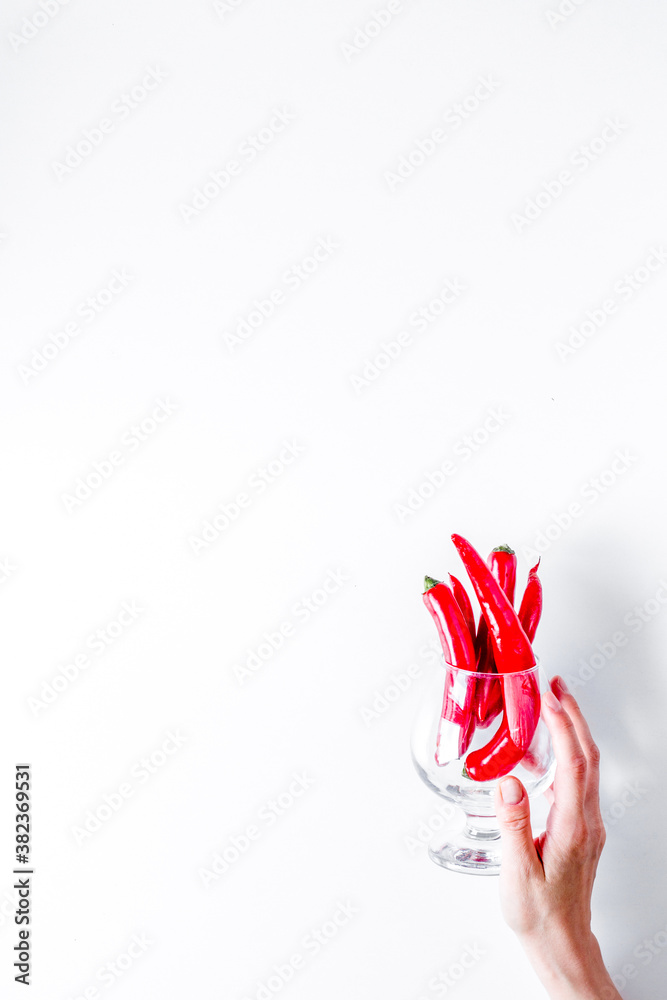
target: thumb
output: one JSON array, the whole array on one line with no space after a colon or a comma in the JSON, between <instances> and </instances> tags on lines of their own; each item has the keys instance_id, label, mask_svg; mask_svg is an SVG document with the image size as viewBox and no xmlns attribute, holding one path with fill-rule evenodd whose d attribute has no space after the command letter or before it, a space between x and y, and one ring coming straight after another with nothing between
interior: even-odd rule
<instances>
[{"instance_id":1,"label":"thumb","mask_svg":"<svg viewBox=\"0 0 667 1000\"><path fill-rule=\"evenodd\" d=\"M540 865L532 835L529 798L523 785L514 775L500 781L495 793L496 813L503 842L502 865L505 870L530 870Z\"/></svg>"}]
</instances>

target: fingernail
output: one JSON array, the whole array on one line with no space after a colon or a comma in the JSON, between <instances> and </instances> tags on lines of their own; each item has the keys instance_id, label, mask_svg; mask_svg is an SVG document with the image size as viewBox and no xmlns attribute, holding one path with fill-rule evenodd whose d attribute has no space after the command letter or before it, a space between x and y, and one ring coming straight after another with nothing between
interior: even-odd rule
<instances>
[{"instance_id":1,"label":"fingernail","mask_svg":"<svg viewBox=\"0 0 667 1000\"><path fill-rule=\"evenodd\" d=\"M523 799L523 790L521 785L516 778L510 777L500 783L500 790L502 799L505 804L512 805L518 804Z\"/></svg>"},{"instance_id":2,"label":"fingernail","mask_svg":"<svg viewBox=\"0 0 667 1000\"><path fill-rule=\"evenodd\" d=\"M560 703L552 691L547 691L542 696L542 703L548 707L552 711L557 712L561 712L562 710Z\"/></svg>"},{"instance_id":3,"label":"fingernail","mask_svg":"<svg viewBox=\"0 0 667 1000\"><path fill-rule=\"evenodd\" d=\"M565 694L570 694L569 689L564 680L561 676L558 676L558 681L557 679L558 686L561 692Z\"/></svg>"}]
</instances>

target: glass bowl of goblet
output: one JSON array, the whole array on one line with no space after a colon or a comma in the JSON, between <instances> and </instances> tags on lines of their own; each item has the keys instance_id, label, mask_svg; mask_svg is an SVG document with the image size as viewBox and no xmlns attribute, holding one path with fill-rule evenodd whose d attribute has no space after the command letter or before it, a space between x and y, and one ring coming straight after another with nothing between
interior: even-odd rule
<instances>
[{"instance_id":1,"label":"glass bowl of goblet","mask_svg":"<svg viewBox=\"0 0 667 1000\"><path fill-rule=\"evenodd\" d=\"M427 851L435 863L450 870L477 875L499 875L502 856L501 837L495 812L494 793L499 781L511 773L522 781L530 798L539 795L551 784L555 771L555 761L550 734L541 714L541 694L548 689L548 681L538 660L533 668L507 673L486 673L471 671L448 664L442 656L430 666L411 736L412 758L418 774L433 792L461 809L465 816L464 824L436 834Z\"/></svg>"}]
</instances>

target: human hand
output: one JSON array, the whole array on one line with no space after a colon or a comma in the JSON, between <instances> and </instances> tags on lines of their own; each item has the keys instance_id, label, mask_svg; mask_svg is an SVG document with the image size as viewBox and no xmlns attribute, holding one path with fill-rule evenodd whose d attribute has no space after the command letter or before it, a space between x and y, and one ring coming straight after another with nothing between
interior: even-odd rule
<instances>
[{"instance_id":1,"label":"human hand","mask_svg":"<svg viewBox=\"0 0 667 1000\"><path fill-rule=\"evenodd\" d=\"M553 1000L621 1000L604 965L597 940L592 933L590 901L598 863L606 837L599 804L599 751L578 705L559 676L551 680L551 691L542 696L543 716L551 734L557 766L545 832L533 839L528 796L522 783L513 776L501 780L494 796L503 843L500 888L503 917L519 938L533 966Z\"/></svg>"}]
</instances>

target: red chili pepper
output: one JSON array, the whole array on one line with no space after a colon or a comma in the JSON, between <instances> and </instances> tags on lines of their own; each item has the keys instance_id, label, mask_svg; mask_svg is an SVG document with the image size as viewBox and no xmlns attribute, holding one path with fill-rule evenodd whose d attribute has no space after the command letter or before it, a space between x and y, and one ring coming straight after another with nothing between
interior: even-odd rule
<instances>
[{"instance_id":1,"label":"red chili pepper","mask_svg":"<svg viewBox=\"0 0 667 1000\"><path fill-rule=\"evenodd\" d=\"M466 709L469 698L467 687L462 687L460 683L461 675L456 673L452 666L445 662L445 681L442 706L436 738L435 761L440 766L444 766L455 758L462 758L468 750L474 730L474 719Z\"/></svg>"},{"instance_id":2,"label":"red chili pepper","mask_svg":"<svg viewBox=\"0 0 667 1000\"><path fill-rule=\"evenodd\" d=\"M537 574L540 558L537 563L530 571L519 611L519 618L526 634L532 644L542 613L542 586Z\"/></svg>"},{"instance_id":3,"label":"red chili pepper","mask_svg":"<svg viewBox=\"0 0 667 1000\"><path fill-rule=\"evenodd\" d=\"M501 725L490 742L483 747L469 754L465 762L463 771L464 775L476 781L486 781L503 776L513 769L523 756L525 751L516 746L510 738L506 714L504 715Z\"/></svg>"},{"instance_id":4,"label":"red chili pepper","mask_svg":"<svg viewBox=\"0 0 667 1000\"><path fill-rule=\"evenodd\" d=\"M514 603L517 561L515 552L506 544L493 549L488 558L487 564L505 593L511 605Z\"/></svg>"},{"instance_id":5,"label":"red chili pepper","mask_svg":"<svg viewBox=\"0 0 667 1000\"><path fill-rule=\"evenodd\" d=\"M471 601L465 588L458 578L451 574L448 575L451 582L452 591L467 624L471 637L475 642L476 631L475 620Z\"/></svg>"},{"instance_id":6,"label":"red chili pepper","mask_svg":"<svg viewBox=\"0 0 667 1000\"><path fill-rule=\"evenodd\" d=\"M475 671L475 652L472 637L463 614L450 587L430 577L426 577L423 600L434 620L439 633L446 662L456 667L461 667L469 671ZM474 717L468 708L468 703L473 703L465 692L463 706L453 699L454 683L454 672L448 669L446 673L441 720L451 721L459 726L459 757L465 753L470 743L474 729ZM440 741L440 726L437 741L438 748ZM439 763L437 748L436 757Z\"/></svg>"},{"instance_id":7,"label":"red chili pepper","mask_svg":"<svg viewBox=\"0 0 667 1000\"><path fill-rule=\"evenodd\" d=\"M494 548L486 563L512 604L514 599L517 559L514 551L507 545ZM490 678L479 680L476 704L476 717L478 725L483 728L487 726L495 719L502 709L503 701L501 685ZM495 673L497 669L494 662L493 647L488 630L486 619L482 616L479 629L480 641L477 648L478 652L477 670L480 672Z\"/></svg>"},{"instance_id":8,"label":"red chili pepper","mask_svg":"<svg viewBox=\"0 0 667 1000\"><path fill-rule=\"evenodd\" d=\"M475 702L475 714L478 725L482 728L487 727L499 713L502 709L502 693L499 683L488 677L484 678L480 677L477 683L477 692ZM493 649L486 624L483 618L480 622L477 668L478 673L497 674L493 658Z\"/></svg>"},{"instance_id":9,"label":"red chili pepper","mask_svg":"<svg viewBox=\"0 0 667 1000\"><path fill-rule=\"evenodd\" d=\"M475 680L468 677L464 696L463 715L462 719L460 723L458 749L458 755L460 759L468 749L473 737L476 724L474 707L475 703Z\"/></svg>"},{"instance_id":10,"label":"red chili pepper","mask_svg":"<svg viewBox=\"0 0 667 1000\"><path fill-rule=\"evenodd\" d=\"M486 781L503 776L513 769L523 758L530 745L539 719L541 700L535 677L516 677L506 675L503 682L505 686L505 705L514 701L520 708L522 720L520 739L511 737L506 707L500 727L488 743L467 756L462 774L476 781ZM508 684L513 684L522 681L523 692L518 699L516 691L510 693L507 689Z\"/></svg>"},{"instance_id":11,"label":"red chili pepper","mask_svg":"<svg viewBox=\"0 0 667 1000\"><path fill-rule=\"evenodd\" d=\"M455 684L454 671L448 663L445 663L445 683L443 695L443 703L441 713L441 719L452 722L458 726L463 722L464 714L463 707L454 699L454 688ZM438 732L438 743L440 734Z\"/></svg>"},{"instance_id":12,"label":"red chili pepper","mask_svg":"<svg viewBox=\"0 0 667 1000\"><path fill-rule=\"evenodd\" d=\"M455 534L452 539L463 561L478 598L483 616L487 623L492 644L495 664L499 673L509 674L531 668L536 664L531 644L507 596L489 568L479 554L467 540ZM507 683L502 691L510 737L515 743L527 748L526 739L529 727L526 723L527 714L524 710L524 701L531 703L537 698L539 704L539 690L534 679L524 683L522 678L518 682Z\"/></svg>"},{"instance_id":13,"label":"red chili pepper","mask_svg":"<svg viewBox=\"0 0 667 1000\"><path fill-rule=\"evenodd\" d=\"M436 624L441 640L446 660L454 666L462 667L467 670L475 671L475 651L469 629L462 612L450 587L446 584L426 576L423 599Z\"/></svg>"},{"instance_id":14,"label":"red chili pepper","mask_svg":"<svg viewBox=\"0 0 667 1000\"><path fill-rule=\"evenodd\" d=\"M475 709L475 713L477 724L480 728L487 728L503 709L503 697L500 683L489 677L484 678L480 677L477 683L477 691ZM493 655L493 646L488 631L486 621L482 616L478 633L479 640L477 669L478 673L498 674Z\"/></svg>"},{"instance_id":15,"label":"red chili pepper","mask_svg":"<svg viewBox=\"0 0 667 1000\"><path fill-rule=\"evenodd\" d=\"M532 738L539 714L539 708L541 700L537 676L533 674L514 673L505 675L503 686L503 697L511 738L517 745L525 751L528 747Z\"/></svg>"},{"instance_id":16,"label":"red chili pepper","mask_svg":"<svg viewBox=\"0 0 667 1000\"><path fill-rule=\"evenodd\" d=\"M517 615L504 591L480 555L467 540L457 534L452 534L452 539L463 561L476 593L483 615L487 622L494 650L494 661L498 671L502 673L528 669L536 664L530 641L523 629Z\"/></svg>"}]
</instances>

